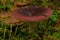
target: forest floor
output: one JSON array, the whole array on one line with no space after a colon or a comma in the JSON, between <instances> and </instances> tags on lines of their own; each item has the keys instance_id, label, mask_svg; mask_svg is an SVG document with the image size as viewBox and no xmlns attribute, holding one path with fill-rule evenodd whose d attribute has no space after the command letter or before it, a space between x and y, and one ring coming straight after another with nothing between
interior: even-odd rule
<instances>
[{"instance_id":1,"label":"forest floor","mask_svg":"<svg viewBox=\"0 0 60 40\"><path fill-rule=\"evenodd\" d=\"M16 4L17 5L19 5L19 7L22 7L27 4L28 6L27 2L28 4L29 1L24 2L23 0L23 3L17 2L18 1L13 2L12 0L12 2L8 1L0 1L1 2L0 5L0 40L60 40L60 11L59 6L57 9L56 7L52 5L52 16L49 18L48 19L48 20L41 21L37 22L26 22L18 20L11 15L11 12L17 8ZM33 2L29 5L35 4L34 5L36 4L38 7L40 5L39 2L31 1ZM45 3L43 4L45 7L45 4L47 8L49 3L43 2ZM51 4L52 4L52 2L50 3ZM39 5L38 6L38 4L39 4ZM60 4L59 3L59 5L60 5ZM55 10L55 8L56 8L56 9ZM50 6L51 6L51 5L50 5Z\"/></svg>"}]
</instances>

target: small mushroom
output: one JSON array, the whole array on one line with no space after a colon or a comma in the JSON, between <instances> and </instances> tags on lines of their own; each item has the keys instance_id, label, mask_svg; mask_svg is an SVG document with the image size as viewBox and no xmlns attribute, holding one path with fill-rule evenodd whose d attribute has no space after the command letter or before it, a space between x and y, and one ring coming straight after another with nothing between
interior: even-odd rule
<instances>
[{"instance_id":1,"label":"small mushroom","mask_svg":"<svg viewBox=\"0 0 60 40\"><path fill-rule=\"evenodd\" d=\"M29 7L22 7L17 9L12 12L12 14L16 19L24 21L40 21L45 20L51 16L52 14L52 10L49 8L43 7L39 7L31 6Z\"/></svg>"},{"instance_id":2,"label":"small mushroom","mask_svg":"<svg viewBox=\"0 0 60 40\"><path fill-rule=\"evenodd\" d=\"M23 21L27 21L31 22L29 25L29 31L31 34L34 30L36 26L35 23L35 22L39 21L46 20L52 15L52 10L50 8L42 7L31 6L29 7L22 7L17 9L12 12L13 17L14 17L19 20ZM34 22L33 24L31 23ZM31 25L31 26L30 27L30 25Z\"/></svg>"},{"instance_id":3,"label":"small mushroom","mask_svg":"<svg viewBox=\"0 0 60 40\"><path fill-rule=\"evenodd\" d=\"M8 14L4 14L0 15L2 19L5 19L6 17L6 16L10 16L11 17L7 19L9 20L6 19L6 20L10 22L8 22L9 24L11 23L15 24L20 22L21 21L28 21L33 22L38 21L47 20L52 14L52 10L50 8L42 7L31 6L29 7L21 7L15 10L14 9L10 15L10 13ZM5 22L5 21L4 20L4 22ZM5 16L4 16L4 15L5 15ZM6 23L7 23L7 22L6 22Z\"/></svg>"},{"instance_id":4,"label":"small mushroom","mask_svg":"<svg viewBox=\"0 0 60 40\"><path fill-rule=\"evenodd\" d=\"M16 25L16 24L19 25L17 22L23 21L27 21L31 22L30 24L29 22L29 32L33 33L32 32L34 31L35 27L36 27L35 22L45 20L47 20L52 14L52 10L50 8L42 7L31 6L29 7L21 7L11 12L13 13L8 15L11 16L8 20L5 21L11 23L12 23ZM33 22L35 23L31 23Z\"/></svg>"}]
</instances>

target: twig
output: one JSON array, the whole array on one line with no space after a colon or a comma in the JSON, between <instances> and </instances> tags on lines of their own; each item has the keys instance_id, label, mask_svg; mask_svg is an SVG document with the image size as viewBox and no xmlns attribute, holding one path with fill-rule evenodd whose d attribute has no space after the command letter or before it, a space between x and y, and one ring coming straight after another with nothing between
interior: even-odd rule
<instances>
[{"instance_id":1,"label":"twig","mask_svg":"<svg viewBox=\"0 0 60 40\"><path fill-rule=\"evenodd\" d=\"M6 34L6 25L4 28L4 40L6 40L5 36Z\"/></svg>"},{"instance_id":2,"label":"twig","mask_svg":"<svg viewBox=\"0 0 60 40\"><path fill-rule=\"evenodd\" d=\"M10 28L9 40L11 39L12 28L12 24L11 23Z\"/></svg>"},{"instance_id":3,"label":"twig","mask_svg":"<svg viewBox=\"0 0 60 40\"><path fill-rule=\"evenodd\" d=\"M18 27L18 24L15 31L15 35L16 35Z\"/></svg>"}]
</instances>

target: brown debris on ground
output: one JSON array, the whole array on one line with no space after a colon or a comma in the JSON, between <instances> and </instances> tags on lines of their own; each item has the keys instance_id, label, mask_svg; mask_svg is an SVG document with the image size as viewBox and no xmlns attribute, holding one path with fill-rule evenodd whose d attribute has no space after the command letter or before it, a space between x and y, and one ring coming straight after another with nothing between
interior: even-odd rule
<instances>
[{"instance_id":1,"label":"brown debris on ground","mask_svg":"<svg viewBox=\"0 0 60 40\"><path fill-rule=\"evenodd\" d=\"M18 20L14 18L11 14L1 14L0 17L3 21L1 22L11 24L18 22Z\"/></svg>"}]
</instances>

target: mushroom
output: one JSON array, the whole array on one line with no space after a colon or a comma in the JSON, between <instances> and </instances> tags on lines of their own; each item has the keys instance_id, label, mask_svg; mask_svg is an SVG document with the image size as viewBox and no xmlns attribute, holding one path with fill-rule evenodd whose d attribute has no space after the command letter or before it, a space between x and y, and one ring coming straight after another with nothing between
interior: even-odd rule
<instances>
[{"instance_id":1,"label":"mushroom","mask_svg":"<svg viewBox=\"0 0 60 40\"><path fill-rule=\"evenodd\" d=\"M35 26L35 22L42 21L43 20L47 20L52 14L52 10L49 8L44 7L40 6L42 7L31 6L29 7L21 7L11 12L13 13L8 16L11 16L10 20L7 22L11 23L16 24L16 22L20 22L16 20L25 21L29 21L30 22L29 25L29 32L33 32L35 28L36 24ZM4 15L4 17L5 17L5 16ZM33 24L33 22L34 22L34 23Z\"/></svg>"},{"instance_id":2,"label":"mushroom","mask_svg":"<svg viewBox=\"0 0 60 40\"><path fill-rule=\"evenodd\" d=\"M31 6L29 7L22 7L18 9L16 9L16 10L12 12L13 17L14 17L19 20L24 21L29 21L30 22L29 27L29 31L30 33L34 31L36 25L35 22L42 21L43 20L47 20L52 14L52 10L49 8L44 7L40 6L42 7ZM34 22L34 23L33 24L33 22Z\"/></svg>"},{"instance_id":3,"label":"mushroom","mask_svg":"<svg viewBox=\"0 0 60 40\"><path fill-rule=\"evenodd\" d=\"M2 15L0 15L1 16L1 18L5 18L5 16L10 16L10 18L7 19L7 21L9 21L8 23L13 23L14 24L14 23L18 23L19 21L30 21L30 22L35 22L36 21L37 22L37 21L47 20L52 15L52 10L50 8L43 7L41 6L42 7L30 6L30 7L21 7L12 11L11 15L10 13L8 14L6 13L6 14L2 14ZM12 19L14 19L12 20ZM13 21L13 20L15 20ZM6 22L4 21L4 22ZM5 15L5 16L4 15ZM4 16L4 17L3 16ZM10 19L10 20L9 20ZM11 21L10 20L11 20ZM18 22L17 21L18 21ZM7 22L6 23L7 23Z\"/></svg>"},{"instance_id":4,"label":"mushroom","mask_svg":"<svg viewBox=\"0 0 60 40\"><path fill-rule=\"evenodd\" d=\"M22 7L13 11L12 14L16 19L23 21L40 21L45 20L51 16L52 14L52 10L49 8L43 7L39 7L32 6L28 7Z\"/></svg>"}]
</instances>

